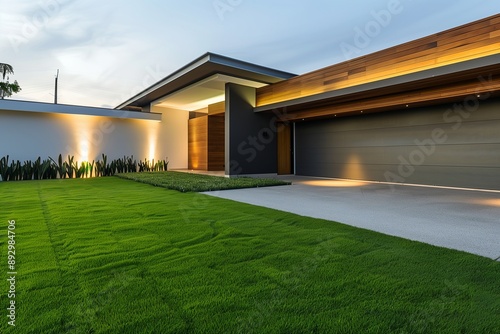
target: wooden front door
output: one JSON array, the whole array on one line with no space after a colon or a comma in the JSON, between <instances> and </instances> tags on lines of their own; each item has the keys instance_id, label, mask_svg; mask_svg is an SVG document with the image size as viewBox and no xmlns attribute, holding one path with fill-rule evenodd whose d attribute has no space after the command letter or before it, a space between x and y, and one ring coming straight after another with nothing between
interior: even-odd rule
<instances>
[{"instance_id":1,"label":"wooden front door","mask_svg":"<svg viewBox=\"0 0 500 334\"><path fill-rule=\"evenodd\" d=\"M281 175L293 174L293 137L292 124L288 123L279 123L277 127L278 131L277 136L277 142L278 148L277 152L278 164L278 174Z\"/></svg>"}]
</instances>

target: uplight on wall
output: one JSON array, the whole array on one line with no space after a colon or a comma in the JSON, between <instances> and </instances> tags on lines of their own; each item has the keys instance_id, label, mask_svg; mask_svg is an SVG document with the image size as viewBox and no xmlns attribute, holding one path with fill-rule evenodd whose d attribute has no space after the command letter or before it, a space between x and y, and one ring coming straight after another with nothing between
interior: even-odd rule
<instances>
[{"instance_id":1,"label":"uplight on wall","mask_svg":"<svg viewBox=\"0 0 500 334\"><path fill-rule=\"evenodd\" d=\"M78 157L78 161L89 161L89 145L88 140L85 139L81 141L79 145L79 149L80 157Z\"/></svg>"},{"instance_id":2,"label":"uplight on wall","mask_svg":"<svg viewBox=\"0 0 500 334\"><path fill-rule=\"evenodd\" d=\"M102 144L104 139L104 135L97 126L97 120L95 117L85 116L76 116L72 119L74 131L76 138L74 139L77 145L77 152L71 153L75 155L75 160L81 162L86 161L93 160L92 156L96 147L100 147Z\"/></svg>"},{"instance_id":3,"label":"uplight on wall","mask_svg":"<svg viewBox=\"0 0 500 334\"><path fill-rule=\"evenodd\" d=\"M155 140L150 138L149 143L149 147L148 158L151 162L155 157L156 153L156 144Z\"/></svg>"},{"instance_id":4,"label":"uplight on wall","mask_svg":"<svg viewBox=\"0 0 500 334\"><path fill-rule=\"evenodd\" d=\"M352 179L361 180L366 179L366 177L363 164L359 156L355 154L352 154L348 159L348 161L342 174L341 177L345 179Z\"/></svg>"},{"instance_id":5,"label":"uplight on wall","mask_svg":"<svg viewBox=\"0 0 500 334\"><path fill-rule=\"evenodd\" d=\"M104 138L104 134L98 126L98 117L79 115L63 115L57 115L64 120L64 123L67 128L67 131L70 136L64 151L60 152L64 157L70 156L74 156L74 160L80 162L92 160L95 158L96 150L102 145Z\"/></svg>"},{"instance_id":6,"label":"uplight on wall","mask_svg":"<svg viewBox=\"0 0 500 334\"><path fill-rule=\"evenodd\" d=\"M148 155L148 159L151 161L157 157L156 155L158 138L158 123L153 123L155 124L150 124L148 127L148 145L147 149Z\"/></svg>"}]
</instances>

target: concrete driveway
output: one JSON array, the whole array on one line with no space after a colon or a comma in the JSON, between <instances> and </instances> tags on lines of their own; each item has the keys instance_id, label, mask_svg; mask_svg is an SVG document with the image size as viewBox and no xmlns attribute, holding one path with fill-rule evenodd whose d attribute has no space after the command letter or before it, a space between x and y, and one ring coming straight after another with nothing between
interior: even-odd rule
<instances>
[{"instance_id":1,"label":"concrete driveway","mask_svg":"<svg viewBox=\"0 0 500 334\"><path fill-rule=\"evenodd\" d=\"M495 192L399 185L393 186L386 184L290 176L280 178L294 183L290 186L285 186L212 192L204 193L209 195L312 217L325 219L434 245L468 252L497 260L500 260L500 192Z\"/></svg>"}]
</instances>

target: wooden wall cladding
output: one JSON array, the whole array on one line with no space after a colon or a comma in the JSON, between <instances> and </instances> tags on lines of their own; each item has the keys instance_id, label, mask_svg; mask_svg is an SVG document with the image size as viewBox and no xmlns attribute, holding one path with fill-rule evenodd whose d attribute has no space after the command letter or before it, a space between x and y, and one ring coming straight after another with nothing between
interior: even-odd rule
<instances>
[{"instance_id":1,"label":"wooden wall cladding","mask_svg":"<svg viewBox=\"0 0 500 334\"><path fill-rule=\"evenodd\" d=\"M485 19L439 33L361 57L328 67L274 84L257 89L257 106L261 106L362 84L448 65L500 53L500 14Z\"/></svg>"},{"instance_id":2,"label":"wooden wall cladding","mask_svg":"<svg viewBox=\"0 0 500 334\"><path fill-rule=\"evenodd\" d=\"M220 115L206 115L189 120L188 135L188 168L194 170L198 170L219 171L224 170L225 160L225 119L224 114Z\"/></svg>"},{"instance_id":3,"label":"wooden wall cladding","mask_svg":"<svg viewBox=\"0 0 500 334\"><path fill-rule=\"evenodd\" d=\"M194 170L207 170L208 166L208 116L204 116L196 118L190 119L188 125L188 168Z\"/></svg>"},{"instance_id":4,"label":"wooden wall cladding","mask_svg":"<svg viewBox=\"0 0 500 334\"><path fill-rule=\"evenodd\" d=\"M207 171L219 171L224 170L225 162L225 119L224 114L220 115L209 115L208 118L208 162Z\"/></svg>"},{"instance_id":5,"label":"wooden wall cladding","mask_svg":"<svg viewBox=\"0 0 500 334\"><path fill-rule=\"evenodd\" d=\"M208 114L211 115L215 115L224 114L225 112L225 101L223 101L221 102L209 105L208 108Z\"/></svg>"}]
</instances>

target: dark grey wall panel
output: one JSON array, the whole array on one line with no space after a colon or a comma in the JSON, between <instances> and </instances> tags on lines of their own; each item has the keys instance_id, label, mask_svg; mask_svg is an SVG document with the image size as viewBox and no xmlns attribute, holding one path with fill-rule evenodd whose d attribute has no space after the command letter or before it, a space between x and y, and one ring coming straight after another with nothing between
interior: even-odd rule
<instances>
[{"instance_id":1,"label":"dark grey wall panel","mask_svg":"<svg viewBox=\"0 0 500 334\"><path fill-rule=\"evenodd\" d=\"M478 121L463 123L458 131L452 129L452 127L441 124L436 124L413 126L402 126L398 128L382 128L363 130L314 132L312 129L304 139L303 144L322 148L343 147L358 147L391 146L414 145L416 140L420 142L431 137L434 130L438 129L442 129L447 138L446 144L460 144L465 142L471 144L494 143L498 143L499 132L498 123L500 120L490 120L486 121ZM406 133L404 137L400 136L402 132ZM330 139L325 141L326 136Z\"/></svg>"},{"instance_id":2,"label":"dark grey wall panel","mask_svg":"<svg viewBox=\"0 0 500 334\"><path fill-rule=\"evenodd\" d=\"M487 101L482 101L479 107L469 112L459 106L443 105L430 108L408 109L392 112L309 122L296 122L296 174L305 175L383 181L495 189L500 189L500 99Z\"/></svg>"},{"instance_id":3,"label":"dark grey wall panel","mask_svg":"<svg viewBox=\"0 0 500 334\"><path fill-rule=\"evenodd\" d=\"M500 151L500 144L492 144L476 145L465 144L457 145L435 146L434 150L431 146L426 146L425 150L414 146L373 147L335 148L334 155L331 148L312 148L308 151L310 163L319 164L325 163L330 164L345 164L345 162L354 161L359 164L386 164L393 157L400 157L419 165L432 166L436 166L487 167L492 167L492 161L496 161L497 165L500 166L500 158L498 154Z\"/></svg>"},{"instance_id":4,"label":"dark grey wall panel","mask_svg":"<svg viewBox=\"0 0 500 334\"><path fill-rule=\"evenodd\" d=\"M233 176L251 174L260 174L277 173L277 140L274 115L265 113L254 113L255 99L255 89L235 84L226 84L225 138L225 174Z\"/></svg>"}]
</instances>

